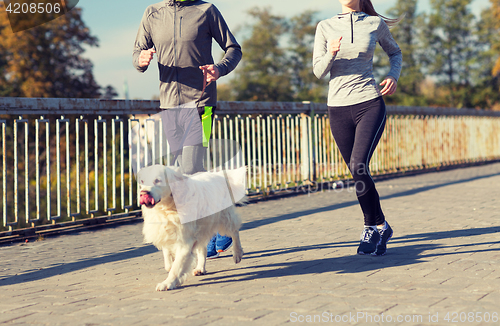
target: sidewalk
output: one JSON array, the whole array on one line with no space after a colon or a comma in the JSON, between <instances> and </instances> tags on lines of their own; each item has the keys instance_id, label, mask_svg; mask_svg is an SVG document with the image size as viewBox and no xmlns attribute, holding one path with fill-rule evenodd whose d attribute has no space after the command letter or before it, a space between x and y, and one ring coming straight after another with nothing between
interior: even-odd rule
<instances>
[{"instance_id":1,"label":"sidewalk","mask_svg":"<svg viewBox=\"0 0 500 326\"><path fill-rule=\"evenodd\" d=\"M155 292L155 285L166 277L162 254L151 246L142 244L141 223L53 238L26 244L0 247L0 323L25 325L278 325L287 323L300 324L376 325L500 325L500 163L481 166L382 181L377 183L384 211L395 232L387 255L382 257L361 256L355 255L362 227L362 215L354 193L346 189L267 201L240 208L244 223L241 233L241 240L246 254L240 264L234 265L229 252L207 263L208 274L200 277L190 276L182 288L166 292Z\"/></svg>"}]
</instances>

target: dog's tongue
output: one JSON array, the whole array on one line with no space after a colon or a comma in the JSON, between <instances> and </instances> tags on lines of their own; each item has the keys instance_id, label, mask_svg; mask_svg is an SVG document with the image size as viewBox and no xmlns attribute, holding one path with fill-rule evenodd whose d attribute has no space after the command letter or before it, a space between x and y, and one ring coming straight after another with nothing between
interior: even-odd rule
<instances>
[{"instance_id":1,"label":"dog's tongue","mask_svg":"<svg viewBox=\"0 0 500 326\"><path fill-rule=\"evenodd\" d=\"M155 205L155 201L153 197L149 194L141 194L139 199L139 203L140 205L144 205L148 206L151 205L151 206Z\"/></svg>"}]
</instances>

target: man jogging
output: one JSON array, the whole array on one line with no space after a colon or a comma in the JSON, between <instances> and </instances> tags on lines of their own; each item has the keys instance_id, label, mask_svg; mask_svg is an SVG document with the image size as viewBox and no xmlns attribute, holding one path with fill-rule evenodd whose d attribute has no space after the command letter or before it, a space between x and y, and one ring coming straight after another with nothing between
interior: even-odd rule
<instances>
[{"instance_id":1,"label":"man jogging","mask_svg":"<svg viewBox=\"0 0 500 326\"><path fill-rule=\"evenodd\" d=\"M218 9L212 4L199 0L165 0L148 7L143 16L136 39L133 54L133 63L136 69L142 72L146 71L154 55L157 55L160 78L160 108L165 109L178 108L182 105L195 101L198 113L197 126L204 120L202 133L210 138L211 116L216 107L217 97L216 80L234 70L242 56L241 48L232 34ZM203 156L206 151L199 128L193 127L192 120L193 116L182 110L172 110L164 124L167 138L184 174L191 174L203 171ZM209 246L208 256L215 258L219 251L226 251L232 243L230 238L217 236L217 247L214 240ZM212 55L212 38L216 41L225 53L224 57L215 64ZM179 132L183 133L182 137L175 137Z\"/></svg>"}]
</instances>

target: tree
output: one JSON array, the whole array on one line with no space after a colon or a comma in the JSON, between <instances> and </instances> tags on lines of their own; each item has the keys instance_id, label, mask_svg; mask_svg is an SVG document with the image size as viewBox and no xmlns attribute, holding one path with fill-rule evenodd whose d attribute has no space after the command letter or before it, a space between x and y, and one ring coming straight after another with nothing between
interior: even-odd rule
<instances>
[{"instance_id":1,"label":"tree","mask_svg":"<svg viewBox=\"0 0 500 326\"><path fill-rule=\"evenodd\" d=\"M315 17L317 13L312 11L307 11L290 19L290 39L288 51L290 58L290 75L295 101L303 101L322 102L326 101L328 84L326 79L318 80L312 72L312 56L316 26L318 21Z\"/></svg>"},{"instance_id":2,"label":"tree","mask_svg":"<svg viewBox=\"0 0 500 326\"><path fill-rule=\"evenodd\" d=\"M6 78L6 72L7 62L6 58L7 56L7 52L1 41L0 42L0 97L7 96L6 94L10 93L10 88L8 84L7 84L5 80ZM2 35L5 28L7 28L6 21L4 21L1 17L3 16L0 16L0 35ZM0 11L3 9L3 5L4 4L0 3ZM1 12L0 15L2 15Z\"/></svg>"},{"instance_id":3,"label":"tree","mask_svg":"<svg viewBox=\"0 0 500 326\"><path fill-rule=\"evenodd\" d=\"M51 97L74 98L96 98L100 96L100 87L94 79L92 71L93 63L81 56L84 51L82 45L98 46L98 39L91 35L81 16L81 9L74 8L63 16L36 27L16 33L12 32L3 2L0 2L0 95L16 97Z\"/></svg>"},{"instance_id":4,"label":"tree","mask_svg":"<svg viewBox=\"0 0 500 326\"><path fill-rule=\"evenodd\" d=\"M398 0L395 6L388 11L389 17L404 17L395 27L390 30L393 36L402 50L403 57L402 70L400 78L398 82L398 90L395 95L387 98L387 102L400 105L413 106L423 106L427 104L425 99L422 95L420 88L425 78L422 72L421 58L422 54L420 43L418 38L422 19L421 15L417 14L417 0ZM389 60L385 60L387 66Z\"/></svg>"},{"instance_id":5,"label":"tree","mask_svg":"<svg viewBox=\"0 0 500 326\"><path fill-rule=\"evenodd\" d=\"M114 88L110 85L108 85L103 89L104 93L102 94L101 98L105 99L110 100L118 96L118 94Z\"/></svg>"},{"instance_id":6,"label":"tree","mask_svg":"<svg viewBox=\"0 0 500 326\"><path fill-rule=\"evenodd\" d=\"M468 8L472 0L432 0L431 3L433 11L428 18L428 22L424 29L422 41L428 55L425 64L428 73L436 77L439 84L444 86L448 92L448 105L454 107L465 107L470 106L469 98L464 90L471 86L470 75L473 61L477 54L475 41L472 34L475 18Z\"/></svg>"},{"instance_id":7,"label":"tree","mask_svg":"<svg viewBox=\"0 0 500 326\"><path fill-rule=\"evenodd\" d=\"M500 45L500 27L491 7L482 11L480 19L477 24L474 32L477 42L478 55L475 58L475 63L474 68L471 72L471 79L473 83L473 89L468 92L472 106L474 107L488 109L496 107L500 107L500 73L495 72L495 63L498 62L500 56L495 47L496 44Z\"/></svg>"},{"instance_id":8,"label":"tree","mask_svg":"<svg viewBox=\"0 0 500 326\"><path fill-rule=\"evenodd\" d=\"M232 86L226 83L218 83L217 86L217 97L219 101L234 101L235 97ZM153 98L153 100L159 100L159 96L158 98Z\"/></svg>"},{"instance_id":9,"label":"tree","mask_svg":"<svg viewBox=\"0 0 500 326\"><path fill-rule=\"evenodd\" d=\"M327 80L318 80L312 73L312 55L316 25L318 21L316 17L316 12L307 11L289 19L273 15L269 8L253 8L247 13L253 18L255 22L243 30L250 31L250 36L245 39L242 44L244 55L242 61L236 70L230 87L224 84L218 85L219 99L224 100L255 101L309 101L318 102L326 100L327 92Z\"/></svg>"},{"instance_id":10,"label":"tree","mask_svg":"<svg viewBox=\"0 0 500 326\"><path fill-rule=\"evenodd\" d=\"M494 18L494 26L498 29L496 30L500 29L500 0L489 0L492 4L491 11ZM492 74L498 77L500 74L500 39L496 37L496 39L492 45L494 51L496 52L497 56L496 62L493 69Z\"/></svg>"},{"instance_id":11,"label":"tree","mask_svg":"<svg viewBox=\"0 0 500 326\"><path fill-rule=\"evenodd\" d=\"M231 84L233 85L234 99L238 101L289 101L293 99L291 81L288 72L288 64L285 51L280 46L280 39L287 31L288 27L285 18L271 14L270 8L254 8L248 11L249 15L256 20L255 24L248 27L251 32L250 37L243 41L242 46L244 53L243 59L236 71L234 80Z\"/></svg>"}]
</instances>

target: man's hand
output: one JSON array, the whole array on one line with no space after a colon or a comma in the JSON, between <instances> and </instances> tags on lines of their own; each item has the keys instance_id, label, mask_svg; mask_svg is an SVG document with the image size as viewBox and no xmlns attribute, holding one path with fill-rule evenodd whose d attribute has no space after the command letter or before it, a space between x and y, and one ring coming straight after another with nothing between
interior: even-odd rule
<instances>
[{"instance_id":1,"label":"man's hand","mask_svg":"<svg viewBox=\"0 0 500 326\"><path fill-rule=\"evenodd\" d=\"M342 37L338 38L340 39L334 40L330 40L329 48L329 52L334 56L337 54L340 49L340 48Z\"/></svg>"},{"instance_id":2,"label":"man's hand","mask_svg":"<svg viewBox=\"0 0 500 326\"><path fill-rule=\"evenodd\" d=\"M151 60L152 60L154 53L156 53L155 49L153 48L146 50L142 50L139 57L139 66L141 67L145 67L149 65Z\"/></svg>"},{"instance_id":3,"label":"man's hand","mask_svg":"<svg viewBox=\"0 0 500 326\"><path fill-rule=\"evenodd\" d=\"M206 65L198 67L205 73L206 70L206 80L208 86L212 81L216 81L220 76L218 68L214 65L213 64L209 65Z\"/></svg>"},{"instance_id":4,"label":"man's hand","mask_svg":"<svg viewBox=\"0 0 500 326\"><path fill-rule=\"evenodd\" d=\"M396 92L397 86L397 81L393 78L395 77L387 76L380 84L380 86L384 86L385 87L381 90L381 94L384 95L392 95Z\"/></svg>"}]
</instances>

